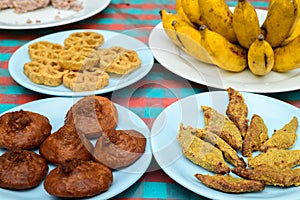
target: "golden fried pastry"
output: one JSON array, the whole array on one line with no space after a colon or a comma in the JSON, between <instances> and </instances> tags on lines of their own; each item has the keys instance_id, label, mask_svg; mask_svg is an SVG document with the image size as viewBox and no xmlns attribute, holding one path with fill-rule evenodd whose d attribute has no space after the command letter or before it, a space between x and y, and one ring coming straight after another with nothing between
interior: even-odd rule
<instances>
[{"instance_id":1,"label":"golden fried pastry","mask_svg":"<svg viewBox=\"0 0 300 200\"><path fill-rule=\"evenodd\" d=\"M29 45L28 47L28 51L30 59L33 60L56 60L58 59L58 55L64 48L63 46L59 44L53 43L46 41L40 41Z\"/></svg>"},{"instance_id":2,"label":"golden fried pastry","mask_svg":"<svg viewBox=\"0 0 300 200\"><path fill-rule=\"evenodd\" d=\"M65 120L65 124L72 124L77 128L78 133L83 134L89 138L93 138L101 136L103 132L105 132L116 128L118 120L118 114L117 110L115 106L108 98L99 96L88 96L81 99L72 106L67 113Z\"/></svg>"},{"instance_id":3,"label":"golden fried pastry","mask_svg":"<svg viewBox=\"0 0 300 200\"><path fill-rule=\"evenodd\" d=\"M10 112L3 114L0 118L0 147L8 149L31 149L37 147L50 135L52 127L47 117L37 113L29 111L20 110L18 111Z\"/></svg>"},{"instance_id":4,"label":"golden fried pastry","mask_svg":"<svg viewBox=\"0 0 300 200\"><path fill-rule=\"evenodd\" d=\"M108 67L107 66L106 72L118 74L122 75L127 74L140 67L141 63L141 61L136 51L132 50L125 50L124 52L120 53Z\"/></svg>"},{"instance_id":5,"label":"golden fried pastry","mask_svg":"<svg viewBox=\"0 0 300 200\"><path fill-rule=\"evenodd\" d=\"M244 138L242 152L243 156L250 157L252 156L252 152L260 149L263 143L268 140L268 129L264 122L264 120L258 115L254 114L251 119L250 125Z\"/></svg>"},{"instance_id":6,"label":"golden fried pastry","mask_svg":"<svg viewBox=\"0 0 300 200\"><path fill-rule=\"evenodd\" d=\"M264 184L259 181L251 180L247 180L239 178L234 177L230 175L222 175L218 174L211 176L212 175L195 174L195 177L199 180L205 185L211 188L222 191L222 192L231 193L238 193L255 192L264 190L265 186Z\"/></svg>"},{"instance_id":7,"label":"golden fried pastry","mask_svg":"<svg viewBox=\"0 0 300 200\"><path fill-rule=\"evenodd\" d=\"M44 183L44 189L51 195L58 197L76 198L83 197L90 197L99 194L108 190L110 186L113 181L113 174L109 168L99 163L88 161L73 160L66 163L59 165L50 172L46 177Z\"/></svg>"},{"instance_id":8,"label":"golden fried pastry","mask_svg":"<svg viewBox=\"0 0 300 200\"><path fill-rule=\"evenodd\" d=\"M40 154L50 162L54 164L61 164L66 162L66 161L75 159L89 161L91 158L91 154L93 147L92 143L87 139L85 137L78 134L74 126L70 125L64 125L48 137L41 145L39 149Z\"/></svg>"},{"instance_id":9,"label":"golden fried pastry","mask_svg":"<svg viewBox=\"0 0 300 200\"><path fill-rule=\"evenodd\" d=\"M125 51L125 49L121 47L115 46L114 47L108 48L101 48L97 50L98 55L100 59L100 65L101 69L102 69L106 70L114 61L117 57Z\"/></svg>"},{"instance_id":10,"label":"golden fried pastry","mask_svg":"<svg viewBox=\"0 0 300 200\"><path fill-rule=\"evenodd\" d=\"M43 180L46 175L48 171L48 166L46 160L42 157L36 153L31 151L25 150L12 150L6 152L0 156L0 188L16 189L20 190L21 189L27 189L35 187Z\"/></svg>"},{"instance_id":11,"label":"golden fried pastry","mask_svg":"<svg viewBox=\"0 0 300 200\"><path fill-rule=\"evenodd\" d=\"M130 165L143 155L146 145L146 138L142 134L135 130L113 130L105 132L97 141L93 153L93 158L94 160L103 164L113 169L119 169Z\"/></svg>"},{"instance_id":12,"label":"golden fried pastry","mask_svg":"<svg viewBox=\"0 0 300 200\"><path fill-rule=\"evenodd\" d=\"M261 165L254 168L255 169L235 168L231 169L232 172L246 179L255 180L260 181L266 185L281 186L281 187L298 186L300 185L300 168L294 169L288 168L282 169L274 167L270 167L269 165Z\"/></svg>"},{"instance_id":13,"label":"golden fried pastry","mask_svg":"<svg viewBox=\"0 0 300 200\"><path fill-rule=\"evenodd\" d=\"M242 148L242 137L240 132L236 125L226 117L226 116L219 113L215 110L212 108L208 106L201 106L202 109L204 113L204 120L206 128L207 129L220 137L224 140L232 147L237 150L241 150Z\"/></svg>"},{"instance_id":14,"label":"golden fried pastry","mask_svg":"<svg viewBox=\"0 0 300 200\"><path fill-rule=\"evenodd\" d=\"M68 49L60 52L59 55L58 61L61 67L65 69L76 71L89 69L95 67L99 62L99 57L95 49L91 48L78 46L73 46L75 47L71 47Z\"/></svg>"},{"instance_id":15,"label":"golden fried pastry","mask_svg":"<svg viewBox=\"0 0 300 200\"><path fill-rule=\"evenodd\" d=\"M180 125L180 131L184 131L189 132L194 135L218 148L220 150L221 150L226 160L232 164L237 167L237 166L242 167L246 167L246 164L243 158L239 157L236 151L227 143L221 138L215 134L211 133L209 130L205 129L197 129L193 128L190 126L184 127L182 123Z\"/></svg>"},{"instance_id":16,"label":"golden fried pastry","mask_svg":"<svg viewBox=\"0 0 300 200\"><path fill-rule=\"evenodd\" d=\"M243 138L245 137L247 131L248 125L248 117L247 119L248 112L248 108L241 93L237 91L230 87L227 90L229 98L229 103L226 110L226 114L231 121L238 127Z\"/></svg>"},{"instance_id":17,"label":"golden fried pastry","mask_svg":"<svg viewBox=\"0 0 300 200\"><path fill-rule=\"evenodd\" d=\"M267 150L267 152L263 153L260 154L254 157L248 158L248 166L254 168L261 165L268 165L272 167L281 168L279 169L288 168L292 168L298 165L300 165L300 150L294 150L278 149L272 148Z\"/></svg>"},{"instance_id":18,"label":"golden fried pastry","mask_svg":"<svg viewBox=\"0 0 300 200\"><path fill-rule=\"evenodd\" d=\"M68 49L74 46L76 46L92 48L96 49L100 47L104 42L104 36L101 34L95 32L89 31L85 31L83 32L76 32L69 35L64 41L64 45L66 49Z\"/></svg>"},{"instance_id":19,"label":"golden fried pastry","mask_svg":"<svg viewBox=\"0 0 300 200\"><path fill-rule=\"evenodd\" d=\"M63 76L69 72L69 70L64 69L60 67L60 66L58 62L59 61L43 59L45 60L36 60L25 63L24 66L23 70L25 75L33 82L37 84L45 85L50 86L57 86L62 84Z\"/></svg>"},{"instance_id":20,"label":"golden fried pastry","mask_svg":"<svg viewBox=\"0 0 300 200\"><path fill-rule=\"evenodd\" d=\"M280 130L275 130L272 136L261 146L260 151L265 152L268 150L266 149L273 148L284 149L291 148L294 144L296 140L297 135L296 131L298 127L298 119L295 117L293 117L291 121L283 126Z\"/></svg>"},{"instance_id":21,"label":"golden fried pastry","mask_svg":"<svg viewBox=\"0 0 300 200\"><path fill-rule=\"evenodd\" d=\"M185 157L194 163L212 172L220 174L224 174L229 173L230 169L226 162L224 160L222 153L219 149L215 147L211 144L201 139L190 133L190 131L181 128L179 131L177 138L182 149L182 151Z\"/></svg>"},{"instance_id":22,"label":"golden fried pastry","mask_svg":"<svg viewBox=\"0 0 300 200\"><path fill-rule=\"evenodd\" d=\"M75 92L89 91L102 89L103 88L109 84L109 75L98 67L94 67L86 70L76 71L72 71L68 73L63 76L63 85L68 88Z\"/></svg>"}]
</instances>

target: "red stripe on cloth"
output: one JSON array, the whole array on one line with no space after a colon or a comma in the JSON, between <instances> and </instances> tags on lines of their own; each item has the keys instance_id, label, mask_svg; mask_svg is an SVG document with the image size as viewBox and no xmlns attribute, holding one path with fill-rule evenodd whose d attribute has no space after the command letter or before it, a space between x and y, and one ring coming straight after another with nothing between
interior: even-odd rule
<instances>
[{"instance_id":1,"label":"red stripe on cloth","mask_svg":"<svg viewBox=\"0 0 300 200\"><path fill-rule=\"evenodd\" d=\"M299 108L300 108L300 100L296 100L298 101L286 101L286 102L291 104Z\"/></svg>"},{"instance_id":2,"label":"red stripe on cloth","mask_svg":"<svg viewBox=\"0 0 300 200\"><path fill-rule=\"evenodd\" d=\"M164 171L159 169L159 170L148 172L145 173L143 182L175 182L172 179L168 178L168 177L165 173Z\"/></svg>"},{"instance_id":3,"label":"red stripe on cloth","mask_svg":"<svg viewBox=\"0 0 300 200\"><path fill-rule=\"evenodd\" d=\"M171 9L175 9L175 4L152 4L154 3L150 4L134 4L126 3L128 4L124 3L126 4L112 4L108 7L113 8L122 9L126 9L141 8L145 10L151 10L160 8Z\"/></svg>"},{"instance_id":4,"label":"red stripe on cloth","mask_svg":"<svg viewBox=\"0 0 300 200\"><path fill-rule=\"evenodd\" d=\"M5 95L1 94L0 97L0 104L16 104L20 105L26 103L42 98L42 96L34 94L29 95L31 94L14 95Z\"/></svg>"},{"instance_id":5,"label":"red stripe on cloth","mask_svg":"<svg viewBox=\"0 0 300 200\"><path fill-rule=\"evenodd\" d=\"M8 62L0 62L0 68L5 69L9 68L8 67Z\"/></svg>"},{"instance_id":6,"label":"red stripe on cloth","mask_svg":"<svg viewBox=\"0 0 300 200\"><path fill-rule=\"evenodd\" d=\"M3 53L12 53L16 51L20 46L0 46L0 52Z\"/></svg>"},{"instance_id":7,"label":"red stripe on cloth","mask_svg":"<svg viewBox=\"0 0 300 200\"><path fill-rule=\"evenodd\" d=\"M0 77L0 85L4 86L4 85L8 86L15 85L19 85L10 77Z\"/></svg>"}]
</instances>

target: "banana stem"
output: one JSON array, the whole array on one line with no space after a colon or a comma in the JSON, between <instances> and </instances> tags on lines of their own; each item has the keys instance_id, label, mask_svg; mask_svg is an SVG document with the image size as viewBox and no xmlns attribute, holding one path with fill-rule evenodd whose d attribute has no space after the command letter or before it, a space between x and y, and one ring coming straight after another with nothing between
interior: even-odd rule
<instances>
[{"instance_id":1,"label":"banana stem","mask_svg":"<svg viewBox=\"0 0 300 200\"><path fill-rule=\"evenodd\" d=\"M258 36L258 40L261 41L265 40L264 39L264 35L263 34L259 34Z\"/></svg>"}]
</instances>

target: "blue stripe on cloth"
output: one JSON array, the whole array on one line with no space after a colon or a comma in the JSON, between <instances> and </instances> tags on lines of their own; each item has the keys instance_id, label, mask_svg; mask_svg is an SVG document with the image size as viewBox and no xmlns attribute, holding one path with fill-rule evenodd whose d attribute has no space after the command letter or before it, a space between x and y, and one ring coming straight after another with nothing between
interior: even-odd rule
<instances>
[{"instance_id":1,"label":"blue stripe on cloth","mask_svg":"<svg viewBox=\"0 0 300 200\"><path fill-rule=\"evenodd\" d=\"M0 93L3 94L9 95L12 94L16 94L20 95L25 94L33 94L34 92L23 87L19 86L0 86Z\"/></svg>"},{"instance_id":2,"label":"blue stripe on cloth","mask_svg":"<svg viewBox=\"0 0 300 200\"><path fill-rule=\"evenodd\" d=\"M103 18L99 19L94 19L89 21L89 23L98 24L109 24L107 25L116 24L129 24L127 25L137 24L152 25L154 25L159 23L162 21L159 19L155 20L151 19L147 20L133 19L116 19L106 18ZM126 31L125 29L124 31Z\"/></svg>"},{"instance_id":3,"label":"blue stripe on cloth","mask_svg":"<svg viewBox=\"0 0 300 200\"><path fill-rule=\"evenodd\" d=\"M155 118L162 112L164 108L162 107L147 107L143 108L144 110L144 117L142 118L146 118L150 119Z\"/></svg>"},{"instance_id":4,"label":"blue stripe on cloth","mask_svg":"<svg viewBox=\"0 0 300 200\"><path fill-rule=\"evenodd\" d=\"M167 190L168 198L175 199L181 199L198 200L207 200L207 198L200 196L192 192L181 186L177 184L172 183L168 183L167 186Z\"/></svg>"},{"instance_id":5,"label":"blue stripe on cloth","mask_svg":"<svg viewBox=\"0 0 300 200\"><path fill-rule=\"evenodd\" d=\"M9 59L11 55L12 54L6 53L0 53L0 61L5 61L9 60ZM0 71L0 73L1 73L1 72Z\"/></svg>"},{"instance_id":6,"label":"blue stripe on cloth","mask_svg":"<svg viewBox=\"0 0 300 200\"><path fill-rule=\"evenodd\" d=\"M130 187L130 189L126 190L122 193L116 196L116 198L139 198L143 196L144 188L144 183L142 182L136 182L135 184Z\"/></svg>"},{"instance_id":7,"label":"blue stripe on cloth","mask_svg":"<svg viewBox=\"0 0 300 200\"><path fill-rule=\"evenodd\" d=\"M5 46L9 47L20 46L26 43L27 43L27 41L17 40L0 40L0 46Z\"/></svg>"},{"instance_id":8,"label":"blue stripe on cloth","mask_svg":"<svg viewBox=\"0 0 300 200\"><path fill-rule=\"evenodd\" d=\"M267 8L269 4L269 2L261 1L255 1L255 2L253 1L249 3L251 3L254 7L265 7ZM237 1L227 1L227 4L230 6L235 6L237 5Z\"/></svg>"},{"instance_id":9,"label":"blue stripe on cloth","mask_svg":"<svg viewBox=\"0 0 300 200\"><path fill-rule=\"evenodd\" d=\"M166 183L152 182L144 182L144 185L143 198L157 198L164 199L168 198L167 191L167 185Z\"/></svg>"},{"instance_id":10,"label":"blue stripe on cloth","mask_svg":"<svg viewBox=\"0 0 300 200\"><path fill-rule=\"evenodd\" d=\"M8 110L17 106L17 104L0 104L0 113L2 113Z\"/></svg>"},{"instance_id":11,"label":"blue stripe on cloth","mask_svg":"<svg viewBox=\"0 0 300 200\"><path fill-rule=\"evenodd\" d=\"M140 5L148 3L151 4L168 4L173 5L175 4L175 0L142 0L144 1L138 0L112 0L111 4L127 4L125 3L131 4L135 4Z\"/></svg>"}]
</instances>

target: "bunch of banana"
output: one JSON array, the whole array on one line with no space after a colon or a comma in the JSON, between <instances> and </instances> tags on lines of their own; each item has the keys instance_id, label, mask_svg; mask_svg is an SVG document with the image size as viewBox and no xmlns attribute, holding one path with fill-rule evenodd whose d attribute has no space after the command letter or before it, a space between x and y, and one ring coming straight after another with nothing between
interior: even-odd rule
<instances>
[{"instance_id":1,"label":"bunch of banana","mask_svg":"<svg viewBox=\"0 0 300 200\"><path fill-rule=\"evenodd\" d=\"M248 67L251 72L256 75L261 76L268 74L271 70L279 72L285 72L296 68L300 68L300 0L270 0L267 15L265 21L260 25L256 11L253 5L246 0L239 0L233 12L231 12L225 0L176 0L176 13L171 13L164 10L160 12L164 29L169 38L179 47L184 51L193 57L203 62L216 65L222 69L233 72L240 72Z\"/></svg>"}]
</instances>

